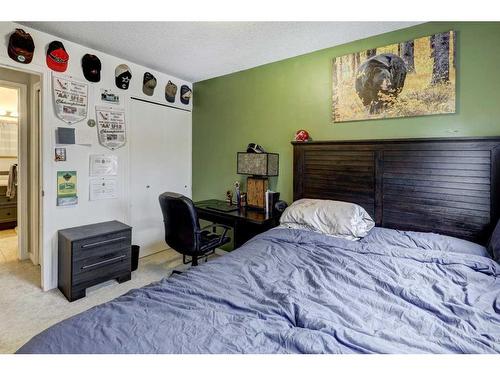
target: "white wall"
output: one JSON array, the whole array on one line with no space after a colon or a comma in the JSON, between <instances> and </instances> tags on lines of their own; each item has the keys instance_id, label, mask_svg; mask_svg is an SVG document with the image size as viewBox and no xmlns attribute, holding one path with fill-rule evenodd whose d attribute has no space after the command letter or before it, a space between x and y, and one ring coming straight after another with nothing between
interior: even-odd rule
<instances>
[{"instance_id":1,"label":"white wall","mask_svg":"<svg viewBox=\"0 0 500 375\"><path fill-rule=\"evenodd\" d=\"M100 88L110 89L121 94L120 106L126 109L126 118L130 118L130 96L132 96L167 104L164 95L164 88L169 79L175 82L179 87L175 105L184 108L191 108L180 103L178 96L181 84L187 84L192 87L191 83L176 78L92 49L25 27L21 27L32 35L36 47L33 61L29 64L20 64L9 58L7 52L8 36L14 31L16 24L8 22L0 22L0 34L4 36L0 51L0 65L30 70L42 74L43 94L43 187L45 195L43 201L43 235L42 282L44 291L57 287L57 229L109 220L119 220L130 224L130 178L129 173L130 157L129 152L132 139L128 137L127 145L115 151L111 151L99 145L96 135L92 146L67 146L67 161L57 163L53 161L55 142L55 127L67 125L57 118L54 111L51 82L51 71L45 64L45 54L47 45L54 40L61 40L70 56L68 69L64 74L88 83L89 91L89 103L88 118L95 118L94 105L106 105L100 101ZM117 200L88 201L88 181L89 155L95 153L113 153L119 157L119 179L121 190ZM56 207L56 176L58 170L76 170L78 174L78 191L79 201L78 205L69 207ZM102 62L101 79L99 83L86 82L81 69L81 58L86 53L96 54ZM133 75L129 89L125 91L116 88L114 80L114 68L121 63L127 64L131 69ZM142 94L142 85L143 75L147 70L157 77L158 82L153 98ZM86 119L72 126L76 129L88 129Z\"/></svg>"}]
</instances>

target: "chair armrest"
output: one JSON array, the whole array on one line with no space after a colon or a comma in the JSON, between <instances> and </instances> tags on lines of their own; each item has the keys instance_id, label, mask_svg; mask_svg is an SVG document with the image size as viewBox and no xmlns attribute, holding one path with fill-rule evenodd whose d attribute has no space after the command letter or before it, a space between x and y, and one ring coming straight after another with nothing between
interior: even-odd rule
<instances>
[{"instance_id":1,"label":"chair armrest","mask_svg":"<svg viewBox=\"0 0 500 375\"><path fill-rule=\"evenodd\" d=\"M212 224L210 224L200 229L200 233L205 230L212 228L212 229L217 227L224 228L227 232L227 230L231 229L231 227L226 225L214 223Z\"/></svg>"},{"instance_id":2,"label":"chair armrest","mask_svg":"<svg viewBox=\"0 0 500 375\"><path fill-rule=\"evenodd\" d=\"M229 229L231 229L231 227L226 225L214 223L201 228L200 229L200 230L195 232L199 240L199 238L201 234L201 232L210 228L214 229L215 228L219 227L224 229L223 232L220 237L219 244L222 244L224 240L227 236L226 235Z\"/></svg>"}]
</instances>

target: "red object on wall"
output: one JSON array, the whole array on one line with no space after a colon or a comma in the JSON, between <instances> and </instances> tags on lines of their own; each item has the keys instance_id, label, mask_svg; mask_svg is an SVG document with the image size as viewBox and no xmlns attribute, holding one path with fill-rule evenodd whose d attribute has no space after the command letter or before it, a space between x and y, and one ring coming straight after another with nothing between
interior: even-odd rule
<instances>
[{"instance_id":1,"label":"red object on wall","mask_svg":"<svg viewBox=\"0 0 500 375\"><path fill-rule=\"evenodd\" d=\"M302 142L306 142L310 140L309 134L306 130L300 129L302 130L298 130L295 135L295 141Z\"/></svg>"}]
</instances>

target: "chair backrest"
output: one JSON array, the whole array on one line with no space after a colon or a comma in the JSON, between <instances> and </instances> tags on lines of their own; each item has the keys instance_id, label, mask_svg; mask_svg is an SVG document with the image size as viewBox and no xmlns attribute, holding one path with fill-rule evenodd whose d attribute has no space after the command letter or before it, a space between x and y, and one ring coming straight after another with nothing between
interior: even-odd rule
<instances>
[{"instance_id":1,"label":"chair backrest","mask_svg":"<svg viewBox=\"0 0 500 375\"><path fill-rule=\"evenodd\" d=\"M175 250L183 254L192 255L197 252L197 245L196 232L200 230L197 212L191 199L179 194L171 192L165 192L159 196L159 200L164 219L165 235L165 240L168 245Z\"/></svg>"}]
</instances>

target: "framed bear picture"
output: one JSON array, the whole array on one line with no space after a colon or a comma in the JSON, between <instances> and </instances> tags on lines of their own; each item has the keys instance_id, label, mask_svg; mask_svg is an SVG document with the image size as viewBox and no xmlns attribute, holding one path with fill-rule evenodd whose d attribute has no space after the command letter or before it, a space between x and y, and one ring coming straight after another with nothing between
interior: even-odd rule
<instances>
[{"instance_id":1,"label":"framed bear picture","mask_svg":"<svg viewBox=\"0 0 500 375\"><path fill-rule=\"evenodd\" d=\"M334 123L353 121L455 113L456 101L456 32L448 31L416 39L333 58L332 81L332 117Z\"/></svg>"}]
</instances>

